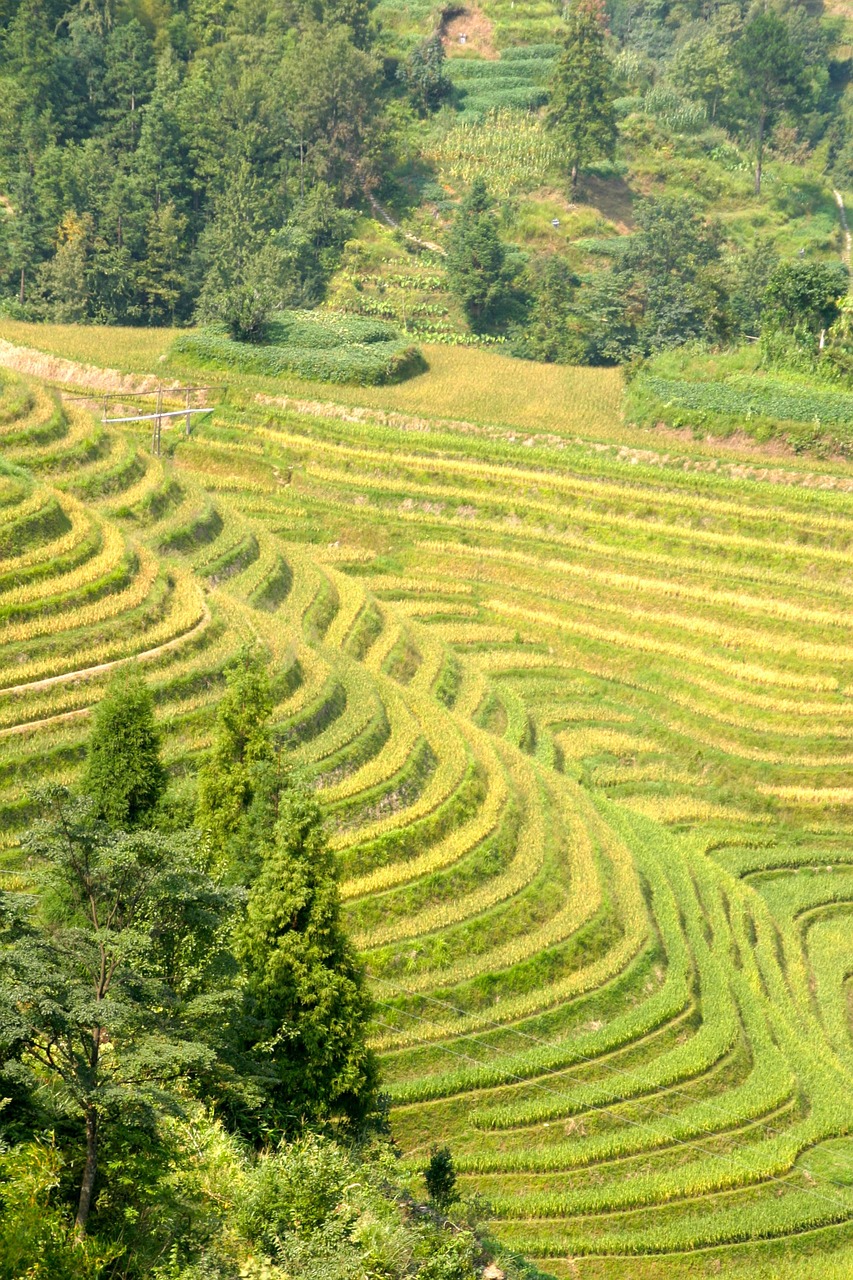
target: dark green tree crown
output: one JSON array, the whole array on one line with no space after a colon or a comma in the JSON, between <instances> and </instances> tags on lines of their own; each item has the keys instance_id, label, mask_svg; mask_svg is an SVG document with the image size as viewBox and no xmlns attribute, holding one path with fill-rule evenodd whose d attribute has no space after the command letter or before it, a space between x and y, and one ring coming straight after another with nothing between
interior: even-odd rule
<instances>
[{"instance_id":1,"label":"dark green tree crown","mask_svg":"<svg viewBox=\"0 0 853 1280\"><path fill-rule=\"evenodd\" d=\"M124 667L116 673L95 713L81 788L93 801L96 814L113 826L128 828L144 824L150 820L166 788L167 776L160 758L160 736L155 723L153 698L136 667Z\"/></svg>"}]
</instances>

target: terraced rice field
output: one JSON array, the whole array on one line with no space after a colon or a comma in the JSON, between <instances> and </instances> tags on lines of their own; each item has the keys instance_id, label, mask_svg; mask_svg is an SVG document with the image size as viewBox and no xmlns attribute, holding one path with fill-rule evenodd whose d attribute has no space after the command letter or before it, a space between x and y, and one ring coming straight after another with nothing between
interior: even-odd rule
<instances>
[{"instance_id":1,"label":"terraced rice field","mask_svg":"<svg viewBox=\"0 0 853 1280\"><path fill-rule=\"evenodd\" d=\"M565 429L539 433L301 404L299 412L233 388L229 405L163 462L149 456L145 435L108 430L34 381L3 373L0 391L0 617L0 762L3 883L28 884L16 847L34 780L75 777L91 709L115 663L139 655L154 689L175 784L190 791L197 761L209 742L224 664L242 640L255 636L275 673L277 732L289 760L319 788L339 857L346 913L371 975L394 1131L405 1159L419 1166L436 1139L451 1145L463 1188L491 1201L495 1234L557 1277L842 1276L853 1259L853 847L850 818L853 795L853 499L844 469L709 463L708 448L643 454L599 442L566 405Z\"/></svg>"}]
</instances>

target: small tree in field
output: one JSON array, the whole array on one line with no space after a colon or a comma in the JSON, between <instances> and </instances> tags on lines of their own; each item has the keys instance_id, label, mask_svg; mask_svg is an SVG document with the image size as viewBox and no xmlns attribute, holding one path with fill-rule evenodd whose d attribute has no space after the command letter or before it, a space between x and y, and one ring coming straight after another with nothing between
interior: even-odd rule
<instances>
[{"instance_id":1,"label":"small tree in field","mask_svg":"<svg viewBox=\"0 0 853 1280\"><path fill-rule=\"evenodd\" d=\"M430 1162L424 1171L424 1176L430 1200L440 1212L446 1212L459 1197L456 1187L456 1174L450 1149L434 1145L431 1150Z\"/></svg>"},{"instance_id":2,"label":"small tree in field","mask_svg":"<svg viewBox=\"0 0 853 1280\"><path fill-rule=\"evenodd\" d=\"M760 195L765 146L768 132L782 109L797 104L807 92L804 56L801 48L792 38L785 20L771 9L757 11L744 27L735 47L737 73L735 85L736 109L745 127L752 136L754 148L754 192Z\"/></svg>"},{"instance_id":3,"label":"small tree in field","mask_svg":"<svg viewBox=\"0 0 853 1280\"><path fill-rule=\"evenodd\" d=\"M505 253L491 209L491 200L484 181L479 175L473 182L470 192L458 210L451 234L448 256L448 276L451 287L461 302L468 318L475 327L489 323L506 298Z\"/></svg>"},{"instance_id":4,"label":"small tree in field","mask_svg":"<svg viewBox=\"0 0 853 1280\"><path fill-rule=\"evenodd\" d=\"M576 0L568 14L568 25L563 50L557 62L552 79L548 120L563 148L570 175L571 195L576 192L579 171L588 163L613 158L617 134L613 104L616 97L611 63L605 48L606 20L602 0Z\"/></svg>"},{"instance_id":5,"label":"small tree in field","mask_svg":"<svg viewBox=\"0 0 853 1280\"><path fill-rule=\"evenodd\" d=\"M404 81L414 104L420 113L424 115L436 110L452 93L452 85L445 67L446 57L441 37L436 32L417 45L398 74Z\"/></svg>"},{"instance_id":6,"label":"small tree in field","mask_svg":"<svg viewBox=\"0 0 853 1280\"><path fill-rule=\"evenodd\" d=\"M160 758L160 736L154 720L153 699L139 672L134 668L121 668L111 680L105 696L96 708L81 788L93 801L95 813L112 826L126 828L138 827L149 821L166 787L166 772Z\"/></svg>"}]
</instances>

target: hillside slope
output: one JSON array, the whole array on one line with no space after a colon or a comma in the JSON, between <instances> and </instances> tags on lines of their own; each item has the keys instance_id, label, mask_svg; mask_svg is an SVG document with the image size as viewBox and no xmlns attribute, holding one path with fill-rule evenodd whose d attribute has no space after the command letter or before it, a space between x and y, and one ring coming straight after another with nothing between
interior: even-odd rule
<instances>
[{"instance_id":1,"label":"hillside slope","mask_svg":"<svg viewBox=\"0 0 853 1280\"><path fill-rule=\"evenodd\" d=\"M449 1141L466 1191L481 1191L494 1206L496 1235L558 1276L644 1278L715 1274L840 1276L853 1248L853 1058L849 998L853 765L849 735L851 476L848 468L673 441L668 453L621 444L619 423L564 407L562 422L516 430L486 413L458 422L388 411L414 388L382 389L386 410L309 399L282 405L275 384L237 383L209 423L156 460L142 434L98 426L79 403L60 400L32 378L3 373L2 426L0 745L5 888L28 886L15 846L34 780L77 776L89 712L113 663L138 654L153 686L174 784L188 790L211 733L224 662L246 637L262 643L276 681L276 734L289 759L318 787L338 854L348 923L369 966L394 1132L406 1158L419 1163L434 1140ZM587 386L591 403L610 397L607 372Z\"/></svg>"}]
</instances>

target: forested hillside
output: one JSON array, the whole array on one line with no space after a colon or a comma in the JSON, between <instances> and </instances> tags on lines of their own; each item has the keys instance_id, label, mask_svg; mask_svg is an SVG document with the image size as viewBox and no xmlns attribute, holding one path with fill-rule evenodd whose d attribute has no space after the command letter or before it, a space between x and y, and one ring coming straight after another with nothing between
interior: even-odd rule
<instances>
[{"instance_id":1,"label":"forested hillside","mask_svg":"<svg viewBox=\"0 0 853 1280\"><path fill-rule=\"evenodd\" d=\"M7 0L0 16L0 276L5 313L22 318L152 324L225 321L235 335L257 340L272 310L318 305L385 320L428 340L506 342L519 355L548 360L618 362L692 340L726 344L771 327L809 347L833 321L846 287L844 232L837 202L853 183L853 99L849 93L850 32L844 12L786 3L766 10L740 3L663 5L586 0L563 13L549 0L445 9L395 0L298 3L237 0L115 4L58 0Z\"/></svg>"}]
</instances>

